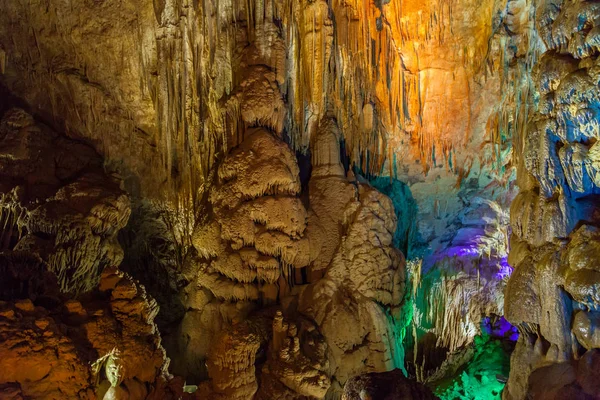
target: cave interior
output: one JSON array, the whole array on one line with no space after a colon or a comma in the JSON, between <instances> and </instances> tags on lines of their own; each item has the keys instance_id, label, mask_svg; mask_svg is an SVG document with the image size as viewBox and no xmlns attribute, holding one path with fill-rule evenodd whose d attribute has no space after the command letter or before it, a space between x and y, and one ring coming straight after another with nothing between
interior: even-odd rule
<instances>
[{"instance_id":1,"label":"cave interior","mask_svg":"<svg viewBox=\"0 0 600 400\"><path fill-rule=\"evenodd\" d=\"M600 144L600 1L586 0L0 0L0 400L194 400L493 400L600 399Z\"/></svg>"}]
</instances>

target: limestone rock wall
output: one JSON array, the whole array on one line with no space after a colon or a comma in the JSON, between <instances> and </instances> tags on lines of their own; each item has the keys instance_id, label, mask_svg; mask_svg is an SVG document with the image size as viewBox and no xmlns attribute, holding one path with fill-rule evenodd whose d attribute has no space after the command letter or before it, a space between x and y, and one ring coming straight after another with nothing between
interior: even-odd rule
<instances>
[{"instance_id":1,"label":"limestone rock wall","mask_svg":"<svg viewBox=\"0 0 600 400\"><path fill-rule=\"evenodd\" d=\"M101 158L88 146L62 137L43 125L36 123L32 116L20 109L11 109L5 113L0 123L0 151L2 158L0 197L0 216L2 220L2 249L27 251L40 257L48 264L49 270L56 274L61 291L75 294L87 291L96 286L101 273L105 267L120 265L123 255L117 240L117 232L126 225L130 212L129 199L121 188L119 179L104 174Z\"/></svg>"},{"instance_id":2,"label":"limestone rock wall","mask_svg":"<svg viewBox=\"0 0 600 400\"><path fill-rule=\"evenodd\" d=\"M599 188L595 179L595 146L598 135L597 108L597 77L595 71L598 52L593 40L600 11L594 2L567 1L536 2L536 30L543 43L532 77L535 86L536 112L532 115L525 131L516 143L518 154L518 184L521 191L511 206L512 235L509 262L515 266L515 272L509 281L505 295L506 318L520 327L521 335L511 361L511 375L502 398L521 399L528 395L534 398L553 398L597 396L598 392L589 379L595 379L576 369L597 368L594 357L596 321L594 311L598 304L594 294L598 280L596 266L598 240L597 195ZM552 374L564 374L565 379L546 387Z\"/></svg>"},{"instance_id":3,"label":"limestone rock wall","mask_svg":"<svg viewBox=\"0 0 600 400\"><path fill-rule=\"evenodd\" d=\"M156 302L147 296L144 289L127 276L115 269L105 271L93 298L79 300L62 298L48 289L24 296L10 295L10 301L1 301L0 322L2 343L0 350L3 372L0 382L0 397L13 399L29 398L44 399L68 398L89 399L108 399L177 398L182 394L183 382L169 382L167 372L168 362L153 320L157 310ZM20 272L19 282L22 286L28 279L35 280L38 272L31 266L46 267L42 261L20 252L2 252L2 265ZM7 289L3 288L3 297L7 298ZM29 267L29 276L23 271Z\"/></svg>"},{"instance_id":4,"label":"limestone rock wall","mask_svg":"<svg viewBox=\"0 0 600 400\"><path fill-rule=\"evenodd\" d=\"M196 398L308 398L339 397L345 381L357 373L388 370L404 363L394 320L398 322L405 291L404 257L391 243L397 225L393 203L342 164L341 140L354 124L338 99L339 87L332 74L335 62L333 8L326 1L172 2L140 3L133 1L114 7L107 3L33 4L16 2L2 7L1 40L1 82L41 117L76 141L37 127L31 116L21 111L8 111L1 125L3 190L3 248L40 258L35 268L56 281L55 296L78 296L72 305L80 315L75 328L62 336L89 341L89 356L56 361L58 370L72 366L80 369L79 386L70 384L68 396L144 398L167 385L167 363L154 322L158 309L140 286L114 268L121 267L147 283L163 306L160 322L174 373L200 384ZM310 180L302 179L296 149L310 152ZM37 376L45 389L22 387L23 394L56 390L53 374L49 382ZM359 5L341 3L334 7L340 18L345 11L356 15ZM26 279L43 290L47 282L9 271L13 280ZM346 99L344 103L373 117L374 109ZM372 120L365 120L360 131L364 136L374 129ZM6 329L11 338L19 327L14 321ZM123 325L143 320L131 333ZM29 381L27 376L13 376L11 382ZM7 361L15 362L8 342ZM136 220L127 225L131 206ZM93 307L110 310L110 318ZM119 171L122 179L105 171Z\"/></svg>"},{"instance_id":5,"label":"limestone rock wall","mask_svg":"<svg viewBox=\"0 0 600 400\"><path fill-rule=\"evenodd\" d=\"M119 177L105 174L99 157L91 147L65 138L37 121L22 109L13 108L5 112L0 122L1 181L0 188L2 227L0 253L0 369L0 397L14 399L37 398L107 399L178 398L184 385L169 381L167 358L154 319L158 310L157 304L139 283L117 269L124 255L116 239L117 232L126 224L130 212L128 196L121 190Z\"/></svg>"},{"instance_id":6,"label":"limestone rock wall","mask_svg":"<svg viewBox=\"0 0 600 400\"><path fill-rule=\"evenodd\" d=\"M508 215L497 203L476 197L460 214L460 227L444 251L436 254L436 262L427 272L423 272L421 263L413 263L415 269L412 273L415 294L412 307L414 314L410 331L412 336L406 346L411 353L411 360L415 368L414 372L420 380L427 381L437 376L436 371L444 361L447 354L455 353L471 344L475 336L481 333L481 322L483 317L497 318L504 315L504 293L507 281L513 270L507 262L508 248Z\"/></svg>"}]
</instances>

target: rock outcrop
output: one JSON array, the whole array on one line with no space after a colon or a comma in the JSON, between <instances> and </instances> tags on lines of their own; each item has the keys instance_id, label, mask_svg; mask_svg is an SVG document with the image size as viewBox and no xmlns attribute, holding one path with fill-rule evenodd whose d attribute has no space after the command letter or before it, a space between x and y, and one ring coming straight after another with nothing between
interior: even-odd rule
<instances>
[{"instance_id":1,"label":"rock outcrop","mask_svg":"<svg viewBox=\"0 0 600 400\"><path fill-rule=\"evenodd\" d=\"M144 289L127 276L115 269L109 269L104 272L93 297L79 300L62 298L47 290L41 291L30 297L11 296L11 301L2 301L0 315L0 366L3 371L0 381L0 397L5 398L25 398L48 399L64 398L81 399L110 399L175 398L182 393L183 385L169 383L167 371L168 362L153 320L157 310L156 303L146 295ZM32 259L18 252L3 252L3 264L22 270L35 263L43 263L38 259ZM22 286L28 282L22 274L19 282ZM36 275L28 277L35 280Z\"/></svg>"},{"instance_id":2,"label":"rock outcrop","mask_svg":"<svg viewBox=\"0 0 600 400\"><path fill-rule=\"evenodd\" d=\"M0 249L28 251L39 256L48 264L50 271L56 274L61 291L75 294L89 290L96 286L101 273L105 267L119 265L123 256L121 248L117 242L117 233L127 222L130 212L129 199L121 189L119 180L104 173L101 158L88 146L62 137L43 125L35 122L32 116L20 109L11 109L5 113L0 124L0 155L2 162L0 173L0 216L3 227Z\"/></svg>"},{"instance_id":3,"label":"rock outcrop","mask_svg":"<svg viewBox=\"0 0 600 400\"><path fill-rule=\"evenodd\" d=\"M168 363L154 319L158 310L157 304L135 280L116 269L122 258L122 251L116 239L117 233L127 222L130 210L128 197L120 188L120 179L104 172L101 160L89 146L64 138L33 119L31 115L20 109L9 109L0 121L0 208L2 219L0 258L0 369L0 398L66 399L108 399L175 398L182 393L183 384L169 382Z\"/></svg>"},{"instance_id":4,"label":"rock outcrop","mask_svg":"<svg viewBox=\"0 0 600 400\"><path fill-rule=\"evenodd\" d=\"M303 185L296 155L284 138L283 130L287 107L278 82L279 65L284 49L277 45L268 50L260 46L260 40L245 36L246 30L241 28L240 43L251 44L240 48L241 79L226 104L237 120L238 135L230 140L228 151L211 169L204 202L180 276L183 282L181 301L186 311L178 326L166 339L175 372L198 381L208 378L198 389L205 396L230 399L271 398L308 398L339 397L345 380L357 373L386 370L403 364L403 355L397 346L398 337L393 320L400 321L400 309L405 293L404 258L392 243L397 223L393 205L389 198L346 171L341 161L341 134L337 119L323 107L322 99L324 87L315 82L307 98L315 112L305 125L310 138L311 160L310 180ZM318 1L301 5L316 13L315 29L306 37L316 42L301 49L329 58L331 54L330 27L326 2ZM255 34L270 32L278 44L276 21L265 19L257 22ZM328 73L324 64L302 65L326 82Z\"/></svg>"},{"instance_id":5,"label":"rock outcrop","mask_svg":"<svg viewBox=\"0 0 600 400\"><path fill-rule=\"evenodd\" d=\"M420 383L412 381L406 378L400 370L395 369L391 371L382 373L370 373L354 377L347 382L341 400L409 400L432 400L437 399L429 389Z\"/></svg>"},{"instance_id":6,"label":"rock outcrop","mask_svg":"<svg viewBox=\"0 0 600 400\"><path fill-rule=\"evenodd\" d=\"M306 205L302 200L298 166L290 149L272 133L262 128L248 130L242 143L223 159L215 174L217 180L209 197L212 217L199 226L194 236L194 248L198 255L188 270L190 285L185 289L189 305L179 330L178 351L171 353L175 361L190 369L205 362L210 381L200 388L216 398L248 399L255 395L259 398L323 398L327 392L339 397L344 382L351 376L366 371L384 371L402 363L403 355L396 347L397 334L389 318L399 319L405 288L404 258L392 245L396 222L392 201L366 183L348 179L340 162L337 127L334 120L326 119L319 126ZM283 306L282 311L268 313L266 307L277 302ZM191 325L202 327L197 336L191 336ZM186 377L194 373L188 369Z\"/></svg>"},{"instance_id":7,"label":"rock outcrop","mask_svg":"<svg viewBox=\"0 0 600 400\"><path fill-rule=\"evenodd\" d=\"M595 293L598 285L597 261L599 246L597 197L599 186L595 179L597 164L595 149L598 132L596 113L597 84L596 61L599 52L593 41L600 10L595 3L576 1L536 2L536 31L546 47L534 68L533 78L539 105L527 127L519 150L518 183L520 191L511 208L512 239L509 262L516 267L506 289L505 308L507 319L520 327L521 335L511 362L511 374L503 399L580 397L597 397L600 393L585 382L583 390L575 382L579 363L584 368L598 368L595 358L584 351L597 348L595 311L599 303ZM558 374L565 378L543 389L543 381L552 381Z\"/></svg>"}]
</instances>

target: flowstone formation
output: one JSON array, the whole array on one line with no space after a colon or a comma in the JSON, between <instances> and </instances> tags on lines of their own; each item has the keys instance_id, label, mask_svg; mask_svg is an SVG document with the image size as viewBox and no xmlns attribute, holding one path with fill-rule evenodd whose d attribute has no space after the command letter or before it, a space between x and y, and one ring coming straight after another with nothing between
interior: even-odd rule
<instances>
[{"instance_id":1,"label":"flowstone formation","mask_svg":"<svg viewBox=\"0 0 600 400\"><path fill-rule=\"evenodd\" d=\"M119 178L104 173L100 157L88 146L62 137L21 109L14 108L5 112L0 121L0 179L2 230L0 243L0 369L0 397L9 399L54 399L58 398L107 399L175 398L182 392L177 383L171 391L167 370L168 361L153 320L158 310L157 304L135 280L117 269L123 255L116 238L117 233L127 222L129 215L129 199L121 189Z\"/></svg>"},{"instance_id":2,"label":"flowstone formation","mask_svg":"<svg viewBox=\"0 0 600 400\"><path fill-rule=\"evenodd\" d=\"M216 169L217 181L209 197L214 217L199 225L193 237L197 259L186 273L191 284L185 290L189 301L180 332L178 351L170 353L175 362L184 357L183 368L190 369L205 362L210 381L199 388L214 398L240 399L253 398L321 398L339 395L345 381L356 374L368 371L384 371L403 363L403 354L395 343L400 339L389 318L399 320L405 285L404 258L392 245L396 222L392 201L365 183L348 179L340 161L337 127L334 120L324 119L315 136L309 194L301 200L299 172L293 153L275 134L261 128L248 130L241 145L232 151ZM195 337L185 325L204 326ZM223 317L207 320L206 316L216 312ZM195 371L181 371L188 377Z\"/></svg>"},{"instance_id":3,"label":"flowstone formation","mask_svg":"<svg viewBox=\"0 0 600 400\"><path fill-rule=\"evenodd\" d=\"M501 317L504 313L504 290L512 269L507 262L508 217L497 203L476 197L459 215L457 223L460 227L443 252L437 253L435 262L426 273L418 271L412 274L415 278L412 327L409 331L412 335L412 358L415 375L422 381L435 381L440 379L441 368L447 356L460 351L472 344L475 337L481 333L480 324L484 317ZM424 268L419 262L415 268Z\"/></svg>"},{"instance_id":4,"label":"flowstone formation","mask_svg":"<svg viewBox=\"0 0 600 400\"><path fill-rule=\"evenodd\" d=\"M410 381L403 375L402 371L396 369L388 372L380 373L371 373L356 377L350 380L346 386L341 400L372 400L376 399L385 400L398 400L402 399L425 400L432 400L437 399L428 388L419 383Z\"/></svg>"},{"instance_id":5,"label":"flowstone formation","mask_svg":"<svg viewBox=\"0 0 600 400\"><path fill-rule=\"evenodd\" d=\"M129 215L129 201L126 195L120 188L118 180L104 174L101 160L90 147L65 139L44 126L35 123L34 119L21 109L11 109L5 113L0 123L0 153L2 157L2 169L0 173L0 216L3 227L1 238L2 249L28 251L40 257L48 264L48 268L57 276L61 291L74 294L89 290L97 285L100 274L105 267L118 265L122 258L122 251L116 239L116 234L127 222Z\"/></svg>"},{"instance_id":6,"label":"flowstone formation","mask_svg":"<svg viewBox=\"0 0 600 400\"><path fill-rule=\"evenodd\" d=\"M511 373L503 399L540 398L595 398L600 394L591 371L598 368L596 352L599 344L596 340L598 298L596 294L599 276L597 270L599 249L597 197L599 190L596 171L598 167L597 150L598 126L597 113L598 81L597 66L598 48L595 41L600 10L597 3L577 1L537 2L535 25L538 34L544 44L543 51L534 68L533 78L537 108L518 143L518 184L521 191L511 206L512 237L509 262L516 267L506 289L505 306L507 320L518 325L521 335L511 361Z\"/></svg>"},{"instance_id":7,"label":"flowstone formation","mask_svg":"<svg viewBox=\"0 0 600 400\"><path fill-rule=\"evenodd\" d=\"M60 297L57 286L44 288L45 290L18 296L3 287L3 299L10 293L11 301L2 301L0 315L2 345L0 347L2 374L0 381L0 397L12 399L32 398L41 399L71 398L76 399L111 399L115 398L134 399L148 398L153 399L176 398L181 394L183 385L178 381L172 389L169 385L167 370L168 362L153 320L157 310L156 305L131 278L115 270L107 271L94 292L96 299L66 299ZM11 269L21 285L39 279L40 271L47 267L44 263L21 252L3 252L1 264Z\"/></svg>"},{"instance_id":8,"label":"flowstone formation","mask_svg":"<svg viewBox=\"0 0 600 400\"><path fill-rule=\"evenodd\" d=\"M45 155L58 158L23 179L27 184L36 183L35 198L10 198L9 246L39 256L59 283L62 295L79 296L83 308L81 324L87 324L88 303L102 302L122 325L118 308L132 302L140 306L127 317L134 321L138 315L153 328L135 333L154 350L139 349L145 355L160 353L161 367L152 375L137 376L133 367L121 364L136 347L117 335L117 341L130 348L91 349L89 377L98 376L97 396L118 399L134 377L150 392L156 382L166 380L166 361L153 320L158 318L175 373L198 385L196 398L338 398L347 379L362 372L389 370L403 365L401 308L405 295L404 257L392 245L397 223L393 203L342 163L344 132L357 128L357 137L375 131L373 102L361 94L359 104L350 99L358 94L332 74L334 64L342 67L339 55L353 49L335 47L332 6L325 1L291 2L287 1L225 2L159 2L151 6L133 1L112 7L108 4L49 5L38 10L22 2L2 6L1 29L15 39L1 44L2 82L45 118L72 138L93 144L100 154L64 150L65 159L79 156L96 164L68 172L57 182L39 182L61 164L63 151L52 143L44 144ZM161 315L139 284L124 289L123 297L112 298L121 284L99 278L118 267L144 281L162 305ZM333 6L339 22L349 13L348 31L360 33L360 5L340 3ZM296 153L298 149L310 154L309 168L300 169ZM105 177L102 166L122 173L125 180ZM137 369L150 368L155 362L136 358ZM33 44L38 50L33 58L21 52ZM27 126L13 122L22 140ZM11 26L30 26L22 32L4 31ZM19 148L8 149L7 161L19 154ZM364 111L367 117L359 123L351 115ZM132 198L135 219L127 227ZM351 150L357 158L361 144L354 143ZM104 56L105 66L94 63ZM13 377L16 384L28 377ZM91 172L103 175L97 182Z\"/></svg>"}]
</instances>

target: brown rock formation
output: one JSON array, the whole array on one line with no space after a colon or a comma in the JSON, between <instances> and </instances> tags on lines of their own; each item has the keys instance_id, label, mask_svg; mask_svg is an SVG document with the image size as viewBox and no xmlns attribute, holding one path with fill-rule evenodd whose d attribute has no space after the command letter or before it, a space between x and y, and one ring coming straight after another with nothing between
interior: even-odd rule
<instances>
[{"instance_id":1,"label":"brown rock formation","mask_svg":"<svg viewBox=\"0 0 600 400\"><path fill-rule=\"evenodd\" d=\"M23 398L50 399L60 398L99 399L126 398L132 399L151 398L174 398L178 394L168 389L166 371L168 360L160 344L160 339L153 321L157 310L156 303L147 297L144 290L127 276L115 270L105 271L93 299L67 300L62 303L60 299L39 292L35 304L28 298L2 302L0 318L1 329L0 366L3 371L0 381L0 396L19 395ZM19 265L13 260L14 268L25 268L25 263ZM19 258L16 252L12 260Z\"/></svg>"},{"instance_id":2,"label":"brown rock formation","mask_svg":"<svg viewBox=\"0 0 600 400\"><path fill-rule=\"evenodd\" d=\"M216 171L217 180L209 197L213 217L199 226L194 236L194 246L199 256L196 267L190 267L190 284L187 288L188 310L180 327L176 353L171 353L175 363L181 362L182 373L188 376L198 372L195 368L206 360L210 384L213 395L225 398L268 398L276 393L285 398L322 398L328 390L338 394L347 377L366 370L384 371L395 366L402 356L394 350L395 332L390 328L387 313L398 314L404 293L404 261L400 252L391 246L396 223L391 200L364 183L348 181L340 163L335 123L324 119L319 128L320 150L330 148L325 155L315 150L315 171L309 183L308 211L298 196L301 190L296 161L288 147L264 128L249 130L240 146L227 155ZM275 314L272 334L264 317L250 311L276 302L286 305L285 312L294 322L283 322L283 313ZM266 360L257 360L261 348L268 348ZM192 336L191 325L202 327L197 336ZM261 365L260 389L255 364Z\"/></svg>"},{"instance_id":3,"label":"brown rock formation","mask_svg":"<svg viewBox=\"0 0 600 400\"><path fill-rule=\"evenodd\" d=\"M405 399L420 400L432 400L437 399L429 389L423 385L419 383L411 381L404 376L402 371L396 369L391 371L382 373L370 373L354 377L348 381L344 389L342 400L372 400L376 399L385 400L401 400Z\"/></svg>"},{"instance_id":4,"label":"brown rock formation","mask_svg":"<svg viewBox=\"0 0 600 400\"><path fill-rule=\"evenodd\" d=\"M19 109L12 109L5 114L0 125L0 152L2 159L0 194L0 215L5 228L2 232L2 248L28 251L39 256L48 263L49 269L57 275L61 291L75 293L89 290L97 285L100 274L105 267L118 265L122 258L122 251L116 240L116 234L127 222L129 215L129 200L119 186L119 181L104 174L101 160L90 147L61 137L44 126L36 123L30 115Z\"/></svg>"},{"instance_id":5,"label":"brown rock formation","mask_svg":"<svg viewBox=\"0 0 600 400\"><path fill-rule=\"evenodd\" d=\"M119 187L119 180L104 173L100 159L90 147L61 137L20 109L12 109L6 112L0 123L1 175L3 236L0 257L1 284L0 343L0 397L5 398L34 398L38 399L83 398L169 398L178 395L168 388L167 359L153 320L158 310L156 302L147 295L143 287L115 268L122 260L122 252L115 235L127 222L129 215L129 199Z\"/></svg>"},{"instance_id":6,"label":"brown rock formation","mask_svg":"<svg viewBox=\"0 0 600 400\"><path fill-rule=\"evenodd\" d=\"M533 80L540 105L529 123L519 146L518 183L521 191L511 206L512 246L510 260L517 267L507 286L505 311L508 319L519 326L522 333L511 361L512 372L502 398L510 399L535 398L596 398L599 392L585 382L583 390L576 381L577 359L582 368L593 368L597 365L594 357L583 352L598 347L596 330L597 284L598 224L595 146L597 129L595 97L597 90L595 66L597 51L593 41L600 9L594 3L553 1L536 3L536 32L547 47L534 68Z\"/></svg>"}]
</instances>

